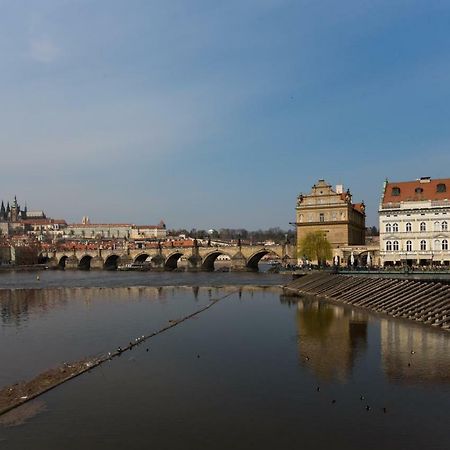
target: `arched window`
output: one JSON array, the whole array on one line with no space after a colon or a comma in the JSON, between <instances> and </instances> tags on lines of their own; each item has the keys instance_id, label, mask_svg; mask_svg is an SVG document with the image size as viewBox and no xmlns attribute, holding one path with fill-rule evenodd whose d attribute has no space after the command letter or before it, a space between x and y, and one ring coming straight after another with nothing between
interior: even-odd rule
<instances>
[{"instance_id":1,"label":"arched window","mask_svg":"<svg viewBox=\"0 0 450 450\"><path fill-rule=\"evenodd\" d=\"M393 241L393 249L394 251L398 251L399 249L399 242L397 241Z\"/></svg>"},{"instance_id":2,"label":"arched window","mask_svg":"<svg viewBox=\"0 0 450 450\"><path fill-rule=\"evenodd\" d=\"M391 224L389 223L387 223L385 227L387 233L390 233L392 230Z\"/></svg>"},{"instance_id":3,"label":"arched window","mask_svg":"<svg viewBox=\"0 0 450 450\"><path fill-rule=\"evenodd\" d=\"M448 223L447 221L443 221L441 225L441 230L444 231L448 231Z\"/></svg>"},{"instance_id":4,"label":"arched window","mask_svg":"<svg viewBox=\"0 0 450 450\"><path fill-rule=\"evenodd\" d=\"M392 191L392 196L399 196L401 191L400 192L400 188L398 187L393 187L391 193Z\"/></svg>"},{"instance_id":5,"label":"arched window","mask_svg":"<svg viewBox=\"0 0 450 450\"><path fill-rule=\"evenodd\" d=\"M437 221L435 222L434 223L434 231L439 231L441 227L440 224L441 223Z\"/></svg>"},{"instance_id":6,"label":"arched window","mask_svg":"<svg viewBox=\"0 0 450 450\"><path fill-rule=\"evenodd\" d=\"M425 222L421 222L420 225L420 231L426 231L426 224Z\"/></svg>"},{"instance_id":7,"label":"arched window","mask_svg":"<svg viewBox=\"0 0 450 450\"><path fill-rule=\"evenodd\" d=\"M386 251L392 251L392 243L391 241L387 241L386 244Z\"/></svg>"},{"instance_id":8,"label":"arched window","mask_svg":"<svg viewBox=\"0 0 450 450\"><path fill-rule=\"evenodd\" d=\"M412 250L412 240L411 242L410 240L406 242L406 251L411 252Z\"/></svg>"},{"instance_id":9,"label":"arched window","mask_svg":"<svg viewBox=\"0 0 450 450\"><path fill-rule=\"evenodd\" d=\"M425 240L421 240L420 245L420 250L422 251L426 251L427 247L426 241Z\"/></svg>"},{"instance_id":10,"label":"arched window","mask_svg":"<svg viewBox=\"0 0 450 450\"><path fill-rule=\"evenodd\" d=\"M442 250L448 250L448 240L444 239L442 242Z\"/></svg>"},{"instance_id":11,"label":"arched window","mask_svg":"<svg viewBox=\"0 0 450 450\"><path fill-rule=\"evenodd\" d=\"M406 232L411 232L412 230L412 224L410 223L406 223Z\"/></svg>"},{"instance_id":12,"label":"arched window","mask_svg":"<svg viewBox=\"0 0 450 450\"><path fill-rule=\"evenodd\" d=\"M439 194L440 193L446 192L446 185L443 183L438 183L440 184L437 184L436 190Z\"/></svg>"},{"instance_id":13,"label":"arched window","mask_svg":"<svg viewBox=\"0 0 450 450\"><path fill-rule=\"evenodd\" d=\"M394 223L392 226L392 230L393 232L397 232L399 231L399 227L398 223Z\"/></svg>"}]
</instances>

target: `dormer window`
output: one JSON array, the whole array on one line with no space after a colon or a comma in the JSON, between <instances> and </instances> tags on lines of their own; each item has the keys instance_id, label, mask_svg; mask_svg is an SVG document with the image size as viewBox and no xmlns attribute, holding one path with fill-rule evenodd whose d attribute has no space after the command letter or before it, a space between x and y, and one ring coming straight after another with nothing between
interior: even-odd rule
<instances>
[{"instance_id":1,"label":"dormer window","mask_svg":"<svg viewBox=\"0 0 450 450\"><path fill-rule=\"evenodd\" d=\"M423 192L423 188L419 187L418 186L415 190L415 193L418 194L422 194Z\"/></svg>"},{"instance_id":2,"label":"dormer window","mask_svg":"<svg viewBox=\"0 0 450 450\"><path fill-rule=\"evenodd\" d=\"M392 196L400 196L400 188L398 187L393 187L392 190Z\"/></svg>"},{"instance_id":3,"label":"dormer window","mask_svg":"<svg viewBox=\"0 0 450 450\"><path fill-rule=\"evenodd\" d=\"M441 193L442 193L446 192L446 185L443 183L439 183L436 188L436 192Z\"/></svg>"}]
</instances>

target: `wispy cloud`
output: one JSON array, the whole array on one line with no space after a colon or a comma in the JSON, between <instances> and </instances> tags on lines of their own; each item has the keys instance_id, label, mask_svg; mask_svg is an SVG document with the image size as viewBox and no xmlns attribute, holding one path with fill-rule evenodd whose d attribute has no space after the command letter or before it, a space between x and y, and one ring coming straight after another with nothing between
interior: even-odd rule
<instances>
[{"instance_id":1,"label":"wispy cloud","mask_svg":"<svg viewBox=\"0 0 450 450\"><path fill-rule=\"evenodd\" d=\"M50 39L46 37L42 37L38 38L32 38L30 41L30 55L32 59L38 62L43 63L50 63L54 61L59 57L61 53L61 49Z\"/></svg>"}]
</instances>

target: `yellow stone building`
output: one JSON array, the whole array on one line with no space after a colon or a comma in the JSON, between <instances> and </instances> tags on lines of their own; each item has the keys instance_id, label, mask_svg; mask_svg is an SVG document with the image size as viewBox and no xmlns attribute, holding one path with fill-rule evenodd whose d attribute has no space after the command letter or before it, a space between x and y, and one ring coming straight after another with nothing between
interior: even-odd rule
<instances>
[{"instance_id":1,"label":"yellow stone building","mask_svg":"<svg viewBox=\"0 0 450 450\"><path fill-rule=\"evenodd\" d=\"M310 194L300 194L297 199L296 214L297 242L297 254L301 259L300 243L305 236L310 232L321 231L325 232L328 240L334 250L345 247L365 245L365 207L363 202L359 203L352 203L352 195L348 189L345 193L342 185L337 185L335 189L324 180L320 180L313 186ZM334 252L338 256L341 252Z\"/></svg>"}]
</instances>

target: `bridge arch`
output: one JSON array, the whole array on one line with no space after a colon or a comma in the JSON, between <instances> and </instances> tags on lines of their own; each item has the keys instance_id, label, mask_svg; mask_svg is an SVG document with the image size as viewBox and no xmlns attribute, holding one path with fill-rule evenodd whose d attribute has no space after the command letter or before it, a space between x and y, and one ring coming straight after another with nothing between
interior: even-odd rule
<instances>
[{"instance_id":1,"label":"bridge arch","mask_svg":"<svg viewBox=\"0 0 450 450\"><path fill-rule=\"evenodd\" d=\"M202 270L207 271L214 271L215 269L214 264L217 258L221 255L225 255L229 256L228 254L222 251L218 250L214 250L203 257L203 261L201 267Z\"/></svg>"},{"instance_id":2,"label":"bridge arch","mask_svg":"<svg viewBox=\"0 0 450 450\"><path fill-rule=\"evenodd\" d=\"M59 259L58 264L58 268L63 269L64 269L66 264L66 259L67 261L68 257L67 255L64 255Z\"/></svg>"},{"instance_id":3,"label":"bridge arch","mask_svg":"<svg viewBox=\"0 0 450 450\"><path fill-rule=\"evenodd\" d=\"M85 254L87 255L83 255L79 262L78 267L81 270L90 270L92 257L91 255Z\"/></svg>"},{"instance_id":4,"label":"bridge arch","mask_svg":"<svg viewBox=\"0 0 450 450\"><path fill-rule=\"evenodd\" d=\"M105 260L104 265L104 269L107 270L117 270L119 261L119 256L115 254L110 254Z\"/></svg>"},{"instance_id":5,"label":"bridge arch","mask_svg":"<svg viewBox=\"0 0 450 450\"><path fill-rule=\"evenodd\" d=\"M269 250L264 248L252 254L249 258L248 258L246 266L250 269L256 271L258 271L258 264L263 257L268 254L273 254L275 257L280 258L280 256L272 250Z\"/></svg>"},{"instance_id":6,"label":"bridge arch","mask_svg":"<svg viewBox=\"0 0 450 450\"><path fill-rule=\"evenodd\" d=\"M183 253L179 252L174 252L167 257L165 262L164 267L167 270L173 270L177 269L177 265L178 261L183 255Z\"/></svg>"},{"instance_id":7,"label":"bridge arch","mask_svg":"<svg viewBox=\"0 0 450 450\"><path fill-rule=\"evenodd\" d=\"M147 261L149 262L152 258L152 256L148 253L140 253L142 254L138 254L134 259L134 263L143 263Z\"/></svg>"}]
</instances>

